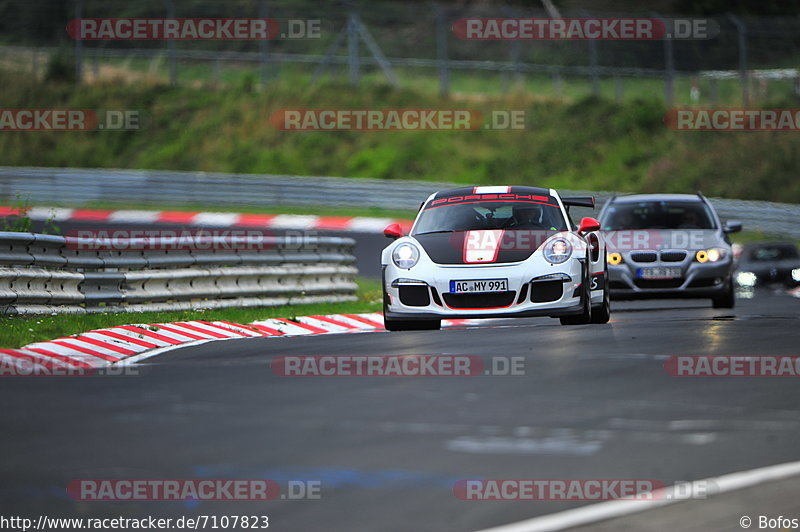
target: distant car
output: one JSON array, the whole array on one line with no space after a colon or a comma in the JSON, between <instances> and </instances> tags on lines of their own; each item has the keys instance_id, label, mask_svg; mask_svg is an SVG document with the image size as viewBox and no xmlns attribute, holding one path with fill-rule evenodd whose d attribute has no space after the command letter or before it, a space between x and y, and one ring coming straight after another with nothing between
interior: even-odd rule
<instances>
[{"instance_id":1,"label":"distant car","mask_svg":"<svg viewBox=\"0 0 800 532\"><path fill-rule=\"evenodd\" d=\"M790 242L761 242L745 245L739 260L737 273L735 278L738 285L744 287L752 287L773 284L781 284L788 287L797 286L800 282L800 254L796 245Z\"/></svg>"},{"instance_id":2,"label":"distant car","mask_svg":"<svg viewBox=\"0 0 800 532\"><path fill-rule=\"evenodd\" d=\"M733 308L735 304L733 276L733 253L728 234L741 231L741 222L731 220L723 225L711 204L700 194L638 194L614 197L605 204L599 217L609 256L609 286L612 297L616 299L657 298L712 298L713 308Z\"/></svg>"},{"instance_id":3,"label":"distant car","mask_svg":"<svg viewBox=\"0 0 800 532\"><path fill-rule=\"evenodd\" d=\"M611 314L606 281L606 253L598 236L599 222L586 216L577 227L567 213L570 206L594 207L593 197L560 198L556 190L526 186L479 186L447 190L432 194L422 205L409 234L405 237L397 223L386 228L385 235L395 240L382 253L385 327L392 331L412 329L439 329L442 318L480 318L540 316L559 317L562 324L607 323Z\"/></svg>"}]
</instances>

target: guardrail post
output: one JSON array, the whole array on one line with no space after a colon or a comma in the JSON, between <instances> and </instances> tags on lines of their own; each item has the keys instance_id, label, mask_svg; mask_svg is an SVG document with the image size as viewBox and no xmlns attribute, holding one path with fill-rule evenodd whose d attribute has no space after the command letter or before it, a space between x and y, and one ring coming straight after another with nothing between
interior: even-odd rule
<instances>
[{"instance_id":1,"label":"guardrail post","mask_svg":"<svg viewBox=\"0 0 800 532\"><path fill-rule=\"evenodd\" d=\"M742 94L742 102L743 106L749 105L749 93L747 67L746 27L746 25L737 17L731 13L727 13L727 16L736 27L738 40L739 62L740 75Z\"/></svg>"},{"instance_id":2,"label":"guardrail post","mask_svg":"<svg viewBox=\"0 0 800 532\"><path fill-rule=\"evenodd\" d=\"M437 2L434 6L436 22L436 41L440 88L440 96L445 97L449 95L450 87L450 83L447 40L448 40L447 13Z\"/></svg>"}]
</instances>

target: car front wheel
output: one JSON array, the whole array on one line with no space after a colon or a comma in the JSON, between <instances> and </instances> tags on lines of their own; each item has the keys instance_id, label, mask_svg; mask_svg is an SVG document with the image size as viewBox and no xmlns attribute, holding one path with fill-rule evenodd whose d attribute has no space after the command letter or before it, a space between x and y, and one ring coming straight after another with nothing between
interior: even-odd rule
<instances>
[{"instance_id":1,"label":"car front wheel","mask_svg":"<svg viewBox=\"0 0 800 532\"><path fill-rule=\"evenodd\" d=\"M584 273L581 287L582 291L581 299L582 303L582 313L574 315L562 316L559 318L562 325L582 325L592 323L592 316L591 293L590 278L588 272L588 256L584 268Z\"/></svg>"},{"instance_id":2,"label":"car front wheel","mask_svg":"<svg viewBox=\"0 0 800 532\"><path fill-rule=\"evenodd\" d=\"M729 309L734 308L735 304L735 294L732 279L728 279L727 283L726 291L722 295L712 298L712 304L713 308L724 308Z\"/></svg>"}]
</instances>

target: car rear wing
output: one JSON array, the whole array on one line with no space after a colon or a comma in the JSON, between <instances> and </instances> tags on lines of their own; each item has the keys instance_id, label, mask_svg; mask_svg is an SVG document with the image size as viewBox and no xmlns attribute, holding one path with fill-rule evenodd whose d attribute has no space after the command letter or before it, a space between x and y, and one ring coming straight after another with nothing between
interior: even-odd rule
<instances>
[{"instance_id":1,"label":"car rear wing","mask_svg":"<svg viewBox=\"0 0 800 532\"><path fill-rule=\"evenodd\" d=\"M575 206L576 207L582 207L595 208L595 200L593 196L576 196L572 197L562 197L561 199L565 207Z\"/></svg>"}]
</instances>

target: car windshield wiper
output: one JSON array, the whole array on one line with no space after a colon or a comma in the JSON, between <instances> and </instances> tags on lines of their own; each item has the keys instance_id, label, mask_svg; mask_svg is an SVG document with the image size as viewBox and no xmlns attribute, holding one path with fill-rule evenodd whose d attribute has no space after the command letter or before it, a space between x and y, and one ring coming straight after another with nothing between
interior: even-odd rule
<instances>
[{"instance_id":1,"label":"car windshield wiper","mask_svg":"<svg viewBox=\"0 0 800 532\"><path fill-rule=\"evenodd\" d=\"M439 230L435 231L430 231L418 233L414 233L416 234L413 236L432 234L447 233L451 233L459 231L466 231L464 230Z\"/></svg>"}]
</instances>

